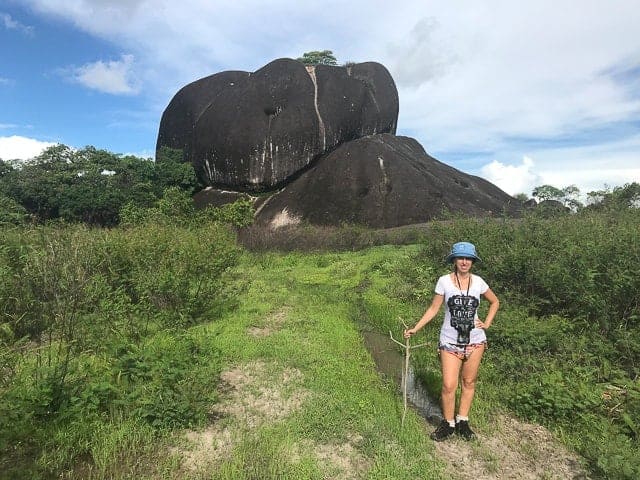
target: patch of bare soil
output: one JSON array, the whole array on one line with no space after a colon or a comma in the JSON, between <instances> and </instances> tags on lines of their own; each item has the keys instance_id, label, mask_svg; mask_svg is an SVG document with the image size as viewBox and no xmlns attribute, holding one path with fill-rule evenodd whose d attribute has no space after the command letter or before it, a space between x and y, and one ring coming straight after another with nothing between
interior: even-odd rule
<instances>
[{"instance_id":1,"label":"patch of bare soil","mask_svg":"<svg viewBox=\"0 0 640 480\"><path fill-rule=\"evenodd\" d=\"M171 453L181 458L181 470L187 475L205 476L221 462L230 457L235 446L245 438L247 433L263 425L281 420L301 408L310 393L301 387L303 376L299 369L283 368L260 361L239 365L222 373L219 386L220 400L212 409L212 417L217 419L215 423L202 430L185 431ZM293 447L289 454L291 463L299 461L302 456L312 452L326 478L338 478L348 480L363 478L371 466L371 461L358 450L364 439L358 435L353 435L344 442L324 444L310 441L305 441ZM266 337L281 329L286 321L289 309L283 308L266 317L260 323L249 328L247 333L254 337Z\"/></svg>"},{"instance_id":2,"label":"patch of bare soil","mask_svg":"<svg viewBox=\"0 0 640 480\"><path fill-rule=\"evenodd\" d=\"M321 444L316 443L309 446L309 451L313 451L323 471L325 478L333 478L347 480L353 480L365 477L366 472L370 469L372 462L367 458L357 449L364 439L358 435L354 435L343 443Z\"/></svg>"},{"instance_id":3,"label":"patch of bare soil","mask_svg":"<svg viewBox=\"0 0 640 480\"><path fill-rule=\"evenodd\" d=\"M564 480L568 479L585 480L590 478L580 463L578 457L562 446L544 427L526 423L505 415L497 415L494 430L491 435L479 434L477 440L469 442L457 438L441 442L436 442L436 450L439 456L447 465L447 473L451 478L464 479L492 480L515 479L522 480L553 479Z\"/></svg>"},{"instance_id":4,"label":"patch of bare soil","mask_svg":"<svg viewBox=\"0 0 640 480\"><path fill-rule=\"evenodd\" d=\"M275 422L284 418L300 408L307 397L309 392L299 387L303 377L301 372L296 369L288 368L283 369L263 362L250 362L222 373L220 387L221 399L211 414L220 420L203 430L185 432L179 446L174 448L172 453L182 457L182 468L187 471L204 471L221 460L229 457L234 447L246 432L269 422Z\"/></svg>"},{"instance_id":5,"label":"patch of bare soil","mask_svg":"<svg viewBox=\"0 0 640 480\"><path fill-rule=\"evenodd\" d=\"M260 324L249 327L247 333L254 338L266 337L281 329L285 322L289 309L283 308L266 317Z\"/></svg>"}]
</instances>

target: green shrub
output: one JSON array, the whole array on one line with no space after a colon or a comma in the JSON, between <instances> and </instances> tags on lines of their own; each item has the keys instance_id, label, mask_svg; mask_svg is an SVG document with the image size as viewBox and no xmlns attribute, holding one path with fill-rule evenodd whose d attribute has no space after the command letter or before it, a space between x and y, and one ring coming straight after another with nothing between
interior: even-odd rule
<instances>
[{"instance_id":1,"label":"green shrub","mask_svg":"<svg viewBox=\"0 0 640 480\"><path fill-rule=\"evenodd\" d=\"M226 223L238 227L246 227L252 224L254 220L254 215L255 209L252 201L247 198L243 198L231 203L218 207L209 206L199 211L195 220L197 222L210 221Z\"/></svg>"},{"instance_id":2,"label":"green shrub","mask_svg":"<svg viewBox=\"0 0 640 480\"><path fill-rule=\"evenodd\" d=\"M211 361L218 356L204 347L191 335L177 335L173 333L164 333L155 336L143 345L128 344L118 347L113 365L113 379L117 378L124 397L122 404L133 417L146 423L155 429L166 429L191 426L204 423L208 407L215 402L215 389L211 389L211 381L216 379L220 371L220 364Z\"/></svg>"},{"instance_id":3,"label":"green shrub","mask_svg":"<svg viewBox=\"0 0 640 480\"><path fill-rule=\"evenodd\" d=\"M115 274L114 278L138 309L149 314L158 311L169 325L184 325L192 322L218 301L223 301L226 290L220 277L237 262L239 252L234 243L234 236L226 227L216 224L207 224L193 230L170 226L152 225L114 232L107 247L108 255L108 265Z\"/></svg>"},{"instance_id":4,"label":"green shrub","mask_svg":"<svg viewBox=\"0 0 640 480\"><path fill-rule=\"evenodd\" d=\"M416 271L440 273L447 270L442 260L453 242L464 240L475 243L483 262L474 265L474 271L484 277L501 300L502 308L489 334L490 345L481 374L484 380L480 395L486 395L523 418L539 422L563 434L576 449L589 460L594 471L606 478L638 478L638 436L640 411L637 380L640 369L640 305L634 292L640 291L640 278L630 266L640 255L640 237L637 233L640 217L638 208L598 213L589 210L559 217L533 214L519 220L457 218L433 224L423 246L414 260L403 265L397 275L398 283L412 285L409 290L397 287L390 292L406 301L427 303L430 296L423 293L425 280ZM437 382L429 376L434 364L426 352L417 352L414 360L419 376L437 390Z\"/></svg>"},{"instance_id":5,"label":"green shrub","mask_svg":"<svg viewBox=\"0 0 640 480\"><path fill-rule=\"evenodd\" d=\"M237 262L239 253L232 230L216 223L199 226L152 225L110 230L71 226L46 226L8 231L0 241L0 368L3 374L0 384L0 458L12 458L11 476L47 477L106 447L95 447L92 432L108 422L134 421L155 431L197 424L204 420L220 368L215 350L188 333L187 326L215 319L235 295L222 278ZM96 458L88 467L105 468Z\"/></svg>"},{"instance_id":6,"label":"green shrub","mask_svg":"<svg viewBox=\"0 0 640 480\"><path fill-rule=\"evenodd\" d=\"M0 227L23 225L27 223L29 218L27 210L21 205L13 199L0 194Z\"/></svg>"}]
</instances>

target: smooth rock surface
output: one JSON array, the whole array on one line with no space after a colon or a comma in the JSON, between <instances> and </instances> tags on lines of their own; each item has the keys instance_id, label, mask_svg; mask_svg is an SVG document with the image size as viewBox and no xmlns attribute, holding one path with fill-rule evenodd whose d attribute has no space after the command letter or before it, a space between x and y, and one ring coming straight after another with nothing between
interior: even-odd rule
<instances>
[{"instance_id":1,"label":"smooth rock surface","mask_svg":"<svg viewBox=\"0 0 640 480\"><path fill-rule=\"evenodd\" d=\"M444 212L458 212L477 216L518 215L522 207L520 202L489 182L479 177L468 175L429 156L415 139L387 134L378 134L348 142L320 159L308 170L262 204L257 213L256 223L275 226L304 222L320 225L361 224L376 228L386 228L425 222L442 216Z\"/></svg>"},{"instance_id":2,"label":"smooth rock surface","mask_svg":"<svg viewBox=\"0 0 640 480\"><path fill-rule=\"evenodd\" d=\"M377 133L395 133L398 113L398 93L392 78L384 66L373 61L341 67L320 65L310 68L293 59L277 59L253 73L231 71L219 73L194 82L181 89L171 101L162 116L156 148L164 146L183 149L183 158L193 164L200 179L205 185L231 188L242 191L267 190L286 183L291 177L309 165L317 157L332 150L344 142Z\"/></svg>"}]
</instances>

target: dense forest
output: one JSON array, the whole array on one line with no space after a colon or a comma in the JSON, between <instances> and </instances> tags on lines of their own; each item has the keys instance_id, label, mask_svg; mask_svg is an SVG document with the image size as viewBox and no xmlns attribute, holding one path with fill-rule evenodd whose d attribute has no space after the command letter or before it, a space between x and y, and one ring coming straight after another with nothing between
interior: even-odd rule
<instances>
[{"instance_id":1,"label":"dense forest","mask_svg":"<svg viewBox=\"0 0 640 480\"><path fill-rule=\"evenodd\" d=\"M399 318L418 319L431 297L435 279L447 269L442 260L454 240L473 240L483 259L477 270L499 295L503 306L489 333L490 347L481 371L475 415L482 441L499 411L546 426L568 449L579 453L592 477L633 479L640 477L640 279L635 268L640 258L640 190L637 183L593 193L590 204L564 210L533 209L519 219L482 219L450 216L444 221L382 233L358 226L323 228L305 225L266 232L251 225L252 207L248 201L195 211L189 196L199 188L191 167L178 162L166 151L155 162L87 148L76 151L60 145L23 164L0 162L0 478L328 478L445 478L423 423L413 413L403 425L398 414L401 396L377 375L358 334L364 329L400 332ZM255 417L241 428L227 429L234 417L224 400L229 394L239 364L286 388L291 407L288 416ZM216 439L234 437L231 447L215 450L208 462L189 468L180 433L205 430ZM437 399L440 381L435 355L425 350L413 355L416 373ZM347 474L312 451L345 448L356 461ZM435 330L419 334L432 340Z\"/></svg>"},{"instance_id":2,"label":"dense forest","mask_svg":"<svg viewBox=\"0 0 640 480\"><path fill-rule=\"evenodd\" d=\"M62 145L56 145L45 150L38 156L27 161L5 161L0 159L0 203L2 210L0 222L18 224L28 222L40 223L59 219L66 222L100 226L112 226L118 224L120 211L124 206L151 207L163 196L165 190L174 187L190 194L199 187L192 166L178 161L180 152L164 149L158 154L156 161L132 156L123 156L89 147L78 150Z\"/></svg>"}]
</instances>

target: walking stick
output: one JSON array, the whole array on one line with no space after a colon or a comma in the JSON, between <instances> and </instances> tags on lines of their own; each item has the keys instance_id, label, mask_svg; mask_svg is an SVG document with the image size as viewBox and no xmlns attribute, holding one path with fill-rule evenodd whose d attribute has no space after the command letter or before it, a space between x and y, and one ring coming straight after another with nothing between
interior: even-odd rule
<instances>
[{"instance_id":1,"label":"walking stick","mask_svg":"<svg viewBox=\"0 0 640 480\"><path fill-rule=\"evenodd\" d=\"M411 349L418 348L422 347L427 345L427 343L420 344L412 347L410 344L410 337L406 338L404 345L400 342L393 338L391 331L388 332L392 341L401 346L404 347L405 353L404 369L402 373L403 399L404 407L401 425L403 426L408 406L408 402L407 389L409 369L410 353ZM405 322L401 319L399 319L402 323L406 330L408 327Z\"/></svg>"}]
</instances>

